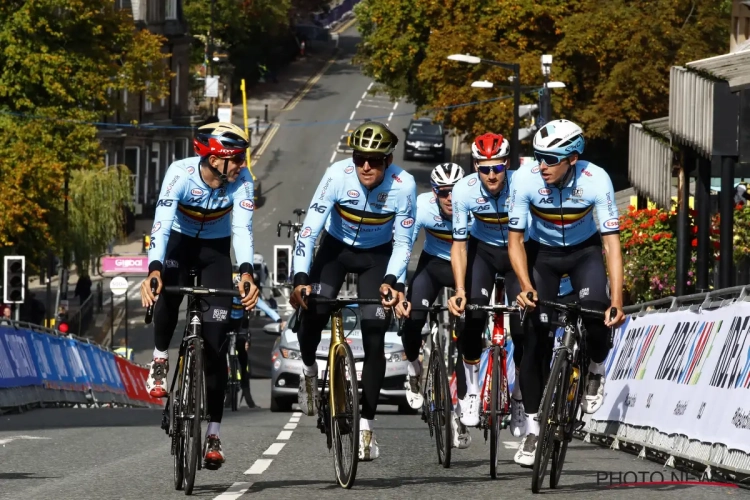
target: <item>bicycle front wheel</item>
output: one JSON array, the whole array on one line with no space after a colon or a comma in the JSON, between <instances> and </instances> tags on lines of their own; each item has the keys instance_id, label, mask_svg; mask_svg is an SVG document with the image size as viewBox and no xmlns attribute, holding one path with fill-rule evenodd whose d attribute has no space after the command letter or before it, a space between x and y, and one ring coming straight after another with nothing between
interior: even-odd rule
<instances>
[{"instance_id":1,"label":"bicycle front wheel","mask_svg":"<svg viewBox=\"0 0 750 500\"><path fill-rule=\"evenodd\" d=\"M490 408L491 412L490 417L490 472L493 479L497 478L498 458L500 454L500 435L503 416L508 412L509 396L507 375L505 359L505 350L500 347L493 347L493 362L490 394L491 400Z\"/></svg>"},{"instance_id":2,"label":"bicycle front wheel","mask_svg":"<svg viewBox=\"0 0 750 500\"><path fill-rule=\"evenodd\" d=\"M231 399L231 411L238 411L239 382L238 380L240 372L239 371L239 361L237 356L230 356L230 368L229 396Z\"/></svg>"},{"instance_id":3,"label":"bicycle front wheel","mask_svg":"<svg viewBox=\"0 0 750 500\"><path fill-rule=\"evenodd\" d=\"M172 449L174 474L173 475L175 490L182 490L184 482L184 436L182 424L182 420L179 418L182 411L181 404L182 400L180 396L184 382L185 375L184 370L184 363L179 363L183 368L178 376L178 385L177 392L173 391L169 394L170 408L170 431L172 434Z\"/></svg>"},{"instance_id":4,"label":"bicycle front wheel","mask_svg":"<svg viewBox=\"0 0 750 500\"><path fill-rule=\"evenodd\" d=\"M183 388L183 392L186 402L184 409L185 417L183 421L185 432L185 495L192 495L199 458L199 451L202 447L201 438L201 428L203 385L202 379L203 375L201 343L195 338L188 346L188 360L186 368L187 382Z\"/></svg>"},{"instance_id":5,"label":"bicycle front wheel","mask_svg":"<svg viewBox=\"0 0 750 500\"><path fill-rule=\"evenodd\" d=\"M344 343L338 346L334 364L331 368L329 393L330 391L331 425L334 453L334 464L337 480L341 487L348 489L353 486L357 472L359 448L359 406L358 381L355 362L352 352L348 344Z\"/></svg>"},{"instance_id":6,"label":"bicycle front wheel","mask_svg":"<svg viewBox=\"0 0 750 500\"><path fill-rule=\"evenodd\" d=\"M430 368L432 372L432 391L431 412L435 431L438 460L445 468L450 468L452 445L452 429L451 425L452 411L452 404L449 384L446 367L441 352L436 351L431 358L430 364Z\"/></svg>"},{"instance_id":7,"label":"bicycle front wheel","mask_svg":"<svg viewBox=\"0 0 750 500\"><path fill-rule=\"evenodd\" d=\"M547 465L554 447L555 434L559 425L560 401L565 401L569 367L566 351L557 351L544 392L539 415L540 421L540 430L538 438L532 476L532 493L538 493L546 475Z\"/></svg>"}]
</instances>

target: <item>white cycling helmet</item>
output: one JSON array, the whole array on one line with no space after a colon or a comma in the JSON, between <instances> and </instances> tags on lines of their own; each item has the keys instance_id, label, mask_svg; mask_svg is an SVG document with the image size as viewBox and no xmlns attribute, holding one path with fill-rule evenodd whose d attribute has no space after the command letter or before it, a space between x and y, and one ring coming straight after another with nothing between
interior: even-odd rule
<instances>
[{"instance_id":1,"label":"white cycling helmet","mask_svg":"<svg viewBox=\"0 0 750 500\"><path fill-rule=\"evenodd\" d=\"M559 160L556 163L574 153L582 154L584 150L584 138L582 129L574 123L568 120L562 119L550 121L535 134L533 141L533 148L536 159L541 162L539 156L551 155ZM548 161L545 162L552 164Z\"/></svg>"},{"instance_id":2,"label":"white cycling helmet","mask_svg":"<svg viewBox=\"0 0 750 500\"><path fill-rule=\"evenodd\" d=\"M464 170L458 165L454 163L444 163L439 165L438 165L432 170L431 177L431 184L434 189L438 189L442 187L454 186L464 175Z\"/></svg>"}]
</instances>

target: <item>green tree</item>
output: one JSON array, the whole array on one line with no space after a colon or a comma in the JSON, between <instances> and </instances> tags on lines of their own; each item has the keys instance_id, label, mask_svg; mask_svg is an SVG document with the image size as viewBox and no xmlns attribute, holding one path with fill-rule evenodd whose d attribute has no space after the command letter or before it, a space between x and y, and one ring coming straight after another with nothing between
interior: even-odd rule
<instances>
[{"instance_id":1,"label":"green tree","mask_svg":"<svg viewBox=\"0 0 750 500\"><path fill-rule=\"evenodd\" d=\"M59 252L73 246L73 236L79 228L66 225L63 214L65 176L70 174L71 192L75 192L78 170L99 170L102 166L103 158L92 122L100 121L122 105L117 91L126 89L131 93L145 92L148 98L157 99L167 95L169 82L173 75L167 70L166 59L170 55L162 52L164 38L135 28L130 11L115 9L115 0L8 0L0 4L0 64L4 69L0 77L0 231L0 253L24 253L32 270L50 247ZM89 253L99 252L98 242L92 242ZM114 227L110 220L106 227Z\"/></svg>"}]
</instances>

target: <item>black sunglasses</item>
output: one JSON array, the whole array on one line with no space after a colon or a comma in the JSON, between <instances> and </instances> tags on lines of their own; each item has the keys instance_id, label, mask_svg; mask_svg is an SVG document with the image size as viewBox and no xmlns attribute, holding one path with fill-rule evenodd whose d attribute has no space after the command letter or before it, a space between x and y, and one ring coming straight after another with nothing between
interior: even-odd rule
<instances>
[{"instance_id":1,"label":"black sunglasses","mask_svg":"<svg viewBox=\"0 0 750 500\"><path fill-rule=\"evenodd\" d=\"M491 171L499 174L505 170L505 165L499 164L500 165L482 166L477 166L477 170L484 175L489 175Z\"/></svg>"},{"instance_id":2,"label":"black sunglasses","mask_svg":"<svg viewBox=\"0 0 750 500\"><path fill-rule=\"evenodd\" d=\"M452 188L447 188L449 189L433 189L433 190L437 197L442 198L446 198L450 196L452 192Z\"/></svg>"},{"instance_id":3,"label":"black sunglasses","mask_svg":"<svg viewBox=\"0 0 750 500\"><path fill-rule=\"evenodd\" d=\"M360 167L364 167L365 163L369 163L370 167L375 168L380 168L386 165L386 157L384 156L375 157L363 156L355 154L352 158L355 166Z\"/></svg>"}]
</instances>

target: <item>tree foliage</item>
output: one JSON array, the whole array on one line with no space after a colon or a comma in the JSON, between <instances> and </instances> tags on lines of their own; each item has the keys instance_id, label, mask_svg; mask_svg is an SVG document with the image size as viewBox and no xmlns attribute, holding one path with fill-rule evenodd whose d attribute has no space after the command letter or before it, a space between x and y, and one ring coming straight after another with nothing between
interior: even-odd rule
<instances>
[{"instance_id":1,"label":"tree foliage","mask_svg":"<svg viewBox=\"0 0 750 500\"><path fill-rule=\"evenodd\" d=\"M8 0L0 4L0 61L3 71L0 75L0 252L25 254L32 270L50 247L58 252L73 246L72 236L80 232L77 226L66 227L63 212L65 174L70 173L70 192L77 192L75 182L86 178L85 171L102 169L103 157L92 123L110 114L122 104L116 90L144 91L155 100L167 94L172 73L167 70L166 59L169 55L162 52L163 38L145 31L136 31L130 11L115 10L115 0ZM104 226L109 230L118 219L109 219ZM90 252L97 252L99 242L93 240ZM102 217L109 212L100 208Z\"/></svg>"},{"instance_id":2,"label":"tree foliage","mask_svg":"<svg viewBox=\"0 0 750 500\"><path fill-rule=\"evenodd\" d=\"M371 0L359 4L356 11L362 37L357 58L366 74L380 84L380 88L395 98L407 98L422 110L484 100L511 93L510 88L496 88L510 85L508 70L484 64L472 65L446 60L449 54L467 53L487 59L521 64L521 85L542 85L540 58L543 53L554 55L551 79L566 82L567 89L553 91L553 117L564 117L580 123L589 138L606 139L610 145L627 143L627 123L665 115L668 111L669 66L727 52L730 0L695 0L691 2L676 0L550 0L543 2L523 0ZM436 114L461 132L478 133L488 130L510 131L512 124L512 99L496 103L467 106ZM471 88L470 83L476 80L489 80L496 84L495 90ZM526 103L537 103L538 94L523 96Z\"/></svg>"}]
</instances>

